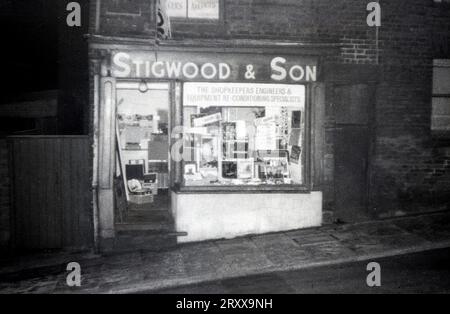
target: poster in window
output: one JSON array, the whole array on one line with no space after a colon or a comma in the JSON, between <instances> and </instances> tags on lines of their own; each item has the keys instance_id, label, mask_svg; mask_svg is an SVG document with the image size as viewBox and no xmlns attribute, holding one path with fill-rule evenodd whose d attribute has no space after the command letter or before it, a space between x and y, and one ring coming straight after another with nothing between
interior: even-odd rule
<instances>
[{"instance_id":1,"label":"poster in window","mask_svg":"<svg viewBox=\"0 0 450 314\"><path fill-rule=\"evenodd\" d=\"M225 179L236 179L237 177L237 162L233 161L223 161L222 164L222 177Z\"/></svg>"},{"instance_id":2,"label":"poster in window","mask_svg":"<svg viewBox=\"0 0 450 314\"><path fill-rule=\"evenodd\" d=\"M217 139L213 137L202 137L201 141L200 154L201 152L200 164L202 168L205 167L210 167L217 166L217 161L218 157L217 152Z\"/></svg>"},{"instance_id":3,"label":"poster in window","mask_svg":"<svg viewBox=\"0 0 450 314\"><path fill-rule=\"evenodd\" d=\"M289 145L299 145L301 133L301 129L292 129L290 134L289 141Z\"/></svg>"},{"instance_id":4,"label":"poster in window","mask_svg":"<svg viewBox=\"0 0 450 314\"><path fill-rule=\"evenodd\" d=\"M292 113L291 128L296 129L300 128L301 124L301 111L293 111Z\"/></svg>"},{"instance_id":5,"label":"poster in window","mask_svg":"<svg viewBox=\"0 0 450 314\"><path fill-rule=\"evenodd\" d=\"M292 163L298 164L300 159L301 153L301 147L294 145L293 147L292 145L292 149L290 157Z\"/></svg>"},{"instance_id":6,"label":"poster in window","mask_svg":"<svg viewBox=\"0 0 450 314\"><path fill-rule=\"evenodd\" d=\"M238 179L252 179L254 176L254 160L252 159L239 159L237 162L237 175Z\"/></svg>"},{"instance_id":7,"label":"poster in window","mask_svg":"<svg viewBox=\"0 0 450 314\"><path fill-rule=\"evenodd\" d=\"M274 150L277 148L276 127L275 123L269 123L265 124L261 124L256 127L255 149L258 150Z\"/></svg>"}]
</instances>

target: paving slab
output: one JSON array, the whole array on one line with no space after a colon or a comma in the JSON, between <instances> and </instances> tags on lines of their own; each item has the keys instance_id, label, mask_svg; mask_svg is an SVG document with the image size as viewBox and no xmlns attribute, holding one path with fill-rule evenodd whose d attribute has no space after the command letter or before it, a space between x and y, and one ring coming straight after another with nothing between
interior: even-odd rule
<instances>
[{"instance_id":1,"label":"paving slab","mask_svg":"<svg viewBox=\"0 0 450 314\"><path fill-rule=\"evenodd\" d=\"M300 246L305 245L319 244L322 243L334 242L337 240L332 235L319 229L306 229L302 230L293 231L285 233L287 237L291 238L295 242Z\"/></svg>"},{"instance_id":2,"label":"paving slab","mask_svg":"<svg viewBox=\"0 0 450 314\"><path fill-rule=\"evenodd\" d=\"M150 254L144 257L143 263L144 265L143 269L144 275L145 280L174 279L182 277L186 277L186 273L184 259L183 255L178 251L170 251L164 252Z\"/></svg>"},{"instance_id":3,"label":"paving slab","mask_svg":"<svg viewBox=\"0 0 450 314\"><path fill-rule=\"evenodd\" d=\"M223 271L222 263L219 263L223 256L218 246L213 243L207 242L209 243L203 243L196 245L190 245L182 247L180 251L184 258L184 265L187 276L194 276L200 274L207 276L216 276Z\"/></svg>"},{"instance_id":4,"label":"paving slab","mask_svg":"<svg viewBox=\"0 0 450 314\"><path fill-rule=\"evenodd\" d=\"M434 214L424 216L419 219L415 217L400 219L393 221L393 224L409 232L417 235L427 240L434 242L450 239L450 215Z\"/></svg>"},{"instance_id":5,"label":"paving slab","mask_svg":"<svg viewBox=\"0 0 450 314\"><path fill-rule=\"evenodd\" d=\"M252 240L255 244L274 265L287 267L289 266L296 265L307 262L309 260L311 260L312 256L309 251L304 248L300 247L293 239L284 234L272 234L270 235L253 237Z\"/></svg>"},{"instance_id":6,"label":"paving slab","mask_svg":"<svg viewBox=\"0 0 450 314\"><path fill-rule=\"evenodd\" d=\"M245 272L249 270L270 268L274 265L260 249L255 244L250 238L240 238L238 239L218 241L215 242L223 256L224 263L220 270L221 274L225 275L230 274L236 275Z\"/></svg>"}]
</instances>

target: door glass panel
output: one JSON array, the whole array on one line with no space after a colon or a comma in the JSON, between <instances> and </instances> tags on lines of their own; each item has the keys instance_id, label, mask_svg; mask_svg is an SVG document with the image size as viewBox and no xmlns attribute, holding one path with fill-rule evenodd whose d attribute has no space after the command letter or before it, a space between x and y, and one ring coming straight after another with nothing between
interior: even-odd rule
<instances>
[{"instance_id":1,"label":"door glass panel","mask_svg":"<svg viewBox=\"0 0 450 314\"><path fill-rule=\"evenodd\" d=\"M167 198L169 183L168 167L169 155L169 96L168 89L150 89L145 92L141 92L136 89L118 89L117 94L117 134L120 151L120 167L125 176L125 183L130 195L130 202L136 201L145 204L157 204L162 197Z\"/></svg>"}]
</instances>

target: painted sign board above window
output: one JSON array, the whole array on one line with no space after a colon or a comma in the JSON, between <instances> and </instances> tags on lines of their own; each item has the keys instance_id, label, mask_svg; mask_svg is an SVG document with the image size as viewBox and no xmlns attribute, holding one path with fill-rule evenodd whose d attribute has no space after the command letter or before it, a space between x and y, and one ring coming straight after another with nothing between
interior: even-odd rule
<instances>
[{"instance_id":1,"label":"painted sign board above window","mask_svg":"<svg viewBox=\"0 0 450 314\"><path fill-rule=\"evenodd\" d=\"M293 55L285 56L262 54L234 53L199 53L162 51L157 54L151 52L117 51L112 54L112 76L120 78L172 79L187 81L206 81L241 82L289 83L312 82L317 80L318 74L317 59L313 57L298 57Z\"/></svg>"},{"instance_id":2,"label":"painted sign board above window","mask_svg":"<svg viewBox=\"0 0 450 314\"><path fill-rule=\"evenodd\" d=\"M305 105L305 85L262 84L223 83L184 83L183 102L184 106L207 107L213 102L215 106L234 107L297 107L303 110Z\"/></svg>"},{"instance_id":3,"label":"painted sign board above window","mask_svg":"<svg viewBox=\"0 0 450 314\"><path fill-rule=\"evenodd\" d=\"M219 19L219 12L220 8L219 4L219 0L167 0L167 9L169 16L174 18L191 19L210 19L215 20Z\"/></svg>"}]
</instances>

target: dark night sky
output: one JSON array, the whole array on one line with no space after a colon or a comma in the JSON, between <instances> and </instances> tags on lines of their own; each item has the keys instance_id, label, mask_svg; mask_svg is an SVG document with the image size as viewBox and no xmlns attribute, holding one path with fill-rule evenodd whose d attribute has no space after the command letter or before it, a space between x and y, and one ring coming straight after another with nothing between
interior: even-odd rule
<instances>
[{"instance_id":1,"label":"dark night sky","mask_svg":"<svg viewBox=\"0 0 450 314\"><path fill-rule=\"evenodd\" d=\"M0 24L2 35L3 48L2 51L2 69L7 73L4 92L7 94L45 89L53 89L57 88L57 58L58 54L57 45L58 34L57 21L57 6L48 4L55 1L32 1L14 0L11 6L11 10L1 17ZM1 96L6 97L5 93Z\"/></svg>"},{"instance_id":2,"label":"dark night sky","mask_svg":"<svg viewBox=\"0 0 450 314\"><path fill-rule=\"evenodd\" d=\"M71 31L64 29L66 15L65 4L71 1L53 0L0 0L0 32L2 36L1 65L4 81L0 99L9 99L26 92L59 88L58 69L58 61L61 57L61 48L58 52L59 46L67 47L69 45L61 45L61 38L66 38L64 32ZM87 28L74 30L80 39ZM70 51L65 51L65 53L70 55Z\"/></svg>"}]
</instances>

